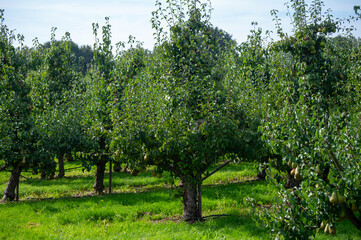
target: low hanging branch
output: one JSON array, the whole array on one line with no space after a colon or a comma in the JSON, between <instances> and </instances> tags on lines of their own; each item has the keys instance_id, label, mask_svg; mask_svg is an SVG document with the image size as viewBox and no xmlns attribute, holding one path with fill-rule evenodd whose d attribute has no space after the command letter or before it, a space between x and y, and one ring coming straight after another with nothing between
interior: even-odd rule
<instances>
[{"instance_id":1,"label":"low hanging branch","mask_svg":"<svg viewBox=\"0 0 361 240\"><path fill-rule=\"evenodd\" d=\"M0 167L0 172L4 171L10 166L6 164L4 166Z\"/></svg>"},{"instance_id":2,"label":"low hanging branch","mask_svg":"<svg viewBox=\"0 0 361 240\"><path fill-rule=\"evenodd\" d=\"M214 174L215 173L227 165L232 161L230 160L228 160L228 161L224 163L220 166L214 170L206 176L201 179L203 181Z\"/></svg>"},{"instance_id":3,"label":"low hanging branch","mask_svg":"<svg viewBox=\"0 0 361 240\"><path fill-rule=\"evenodd\" d=\"M87 153L81 152L77 152L77 154L79 154L83 156L99 156L106 155L110 156L116 154L113 152L107 152L109 153L103 152L97 152Z\"/></svg>"},{"instance_id":4,"label":"low hanging branch","mask_svg":"<svg viewBox=\"0 0 361 240\"><path fill-rule=\"evenodd\" d=\"M28 180L30 179L22 175L19 176L27 180Z\"/></svg>"}]
</instances>

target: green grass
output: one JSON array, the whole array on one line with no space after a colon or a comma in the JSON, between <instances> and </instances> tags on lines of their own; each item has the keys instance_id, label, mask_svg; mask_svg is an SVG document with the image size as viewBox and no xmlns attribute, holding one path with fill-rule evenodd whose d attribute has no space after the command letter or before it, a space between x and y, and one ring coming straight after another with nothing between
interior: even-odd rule
<instances>
[{"instance_id":1,"label":"green grass","mask_svg":"<svg viewBox=\"0 0 361 240\"><path fill-rule=\"evenodd\" d=\"M276 193L265 181L255 181L254 177L256 173L255 166L250 163L243 163L238 165L229 165L224 168L206 180L203 187L203 215L226 214L226 216L193 224L189 224L181 221L182 207L181 199L173 197L175 191L169 183L169 175L165 174L163 178L156 178L151 176L150 172L142 173L135 177L125 173L113 173L113 194L106 194L99 196L83 196L92 192L94 171L83 173L80 168L68 171L65 179L41 180L37 177L27 173L22 174L29 179L22 179L20 185L20 202L14 203L0 204L1 219L0 224L0 239L272 239L264 229L258 228L252 220L243 201L244 197L249 196L266 203L271 203ZM338 233L334 239L360 239L360 233L349 222L344 222L337 225ZM1 194L6 186L8 174L0 173L0 188ZM329 235L320 234L316 239L331 239ZM67 168L75 167L77 163L68 164ZM53 197L47 200L38 200L47 197Z\"/></svg>"}]
</instances>

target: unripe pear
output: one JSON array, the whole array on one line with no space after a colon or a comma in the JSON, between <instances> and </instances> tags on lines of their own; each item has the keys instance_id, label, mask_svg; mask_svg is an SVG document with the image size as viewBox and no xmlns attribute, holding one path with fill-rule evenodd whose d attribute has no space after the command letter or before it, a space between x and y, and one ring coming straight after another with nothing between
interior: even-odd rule
<instances>
[{"instance_id":1,"label":"unripe pear","mask_svg":"<svg viewBox=\"0 0 361 240\"><path fill-rule=\"evenodd\" d=\"M329 233L329 229L330 227L328 223L327 223L324 229L324 233L327 234Z\"/></svg>"},{"instance_id":2,"label":"unripe pear","mask_svg":"<svg viewBox=\"0 0 361 240\"><path fill-rule=\"evenodd\" d=\"M302 179L300 172L300 170L298 166L295 171L295 173L294 178L299 181Z\"/></svg>"},{"instance_id":3,"label":"unripe pear","mask_svg":"<svg viewBox=\"0 0 361 240\"><path fill-rule=\"evenodd\" d=\"M324 230L326 225L326 221L324 219L321 223L320 228L322 230Z\"/></svg>"},{"instance_id":4,"label":"unripe pear","mask_svg":"<svg viewBox=\"0 0 361 240\"><path fill-rule=\"evenodd\" d=\"M296 170L297 169L293 168L290 173L291 175L295 175L295 172Z\"/></svg>"},{"instance_id":5,"label":"unripe pear","mask_svg":"<svg viewBox=\"0 0 361 240\"><path fill-rule=\"evenodd\" d=\"M338 197L336 191L332 192L332 193L329 199L330 203L335 204L339 203L338 202Z\"/></svg>"},{"instance_id":6,"label":"unripe pear","mask_svg":"<svg viewBox=\"0 0 361 240\"><path fill-rule=\"evenodd\" d=\"M341 204L346 202L344 201L346 201L344 196L338 193L338 203Z\"/></svg>"}]
</instances>

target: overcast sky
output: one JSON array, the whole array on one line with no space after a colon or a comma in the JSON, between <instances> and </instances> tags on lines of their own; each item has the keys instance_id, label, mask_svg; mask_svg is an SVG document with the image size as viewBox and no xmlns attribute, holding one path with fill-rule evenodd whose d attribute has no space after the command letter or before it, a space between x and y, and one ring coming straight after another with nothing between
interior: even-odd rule
<instances>
[{"instance_id":1,"label":"overcast sky","mask_svg":"<svg viewBox=\"0 0 361 240\"><path fill-rule=\"evenodd\" d=\"M51 27L57 27L56 38L59 39L63 36L65 32L70 32L72 40L80 45L91 45L95 42L92 32L92 23L97 22L101 26L105 23L104 17L110 17L110 22L112 26L112 42L127 41L129 35L135 36L137 40L144 42L144 46L149 49L152 49L154 44L153 33L150 22L151 14L155 9L155 0L0 0L0 8L5 10L5 24L11 29L16 29L16 33L24 34L25 38L25 44L31 47L32 41L36 36L42 44L43 43L50 40ZM287 8L284 6L285 0L212 0L213 11L211 21L213 25L226 31L232 35L239 43L246 40L247 36L252 28L251 22L255 21L259 23L259 27L265 30L274 30L274 24L269 10L275 9L279 9L279 15L284 18L284 28L289 30L289 19L286 15ZM331 8L335 17L346 17L353 14L353 5L361 5L361 0L325 0L325 10ZM355 35L361 38L361 21L358 21L355 25L358 29ZM310 0L306 0L307 4L312 2Z\"/></svg>"}]
</instances>

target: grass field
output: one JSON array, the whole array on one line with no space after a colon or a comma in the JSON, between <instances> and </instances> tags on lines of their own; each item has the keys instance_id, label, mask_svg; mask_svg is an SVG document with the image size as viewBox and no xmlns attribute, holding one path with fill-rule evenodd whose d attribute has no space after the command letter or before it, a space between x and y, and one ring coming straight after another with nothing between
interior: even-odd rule
<instances>
[{"instance_id":1,"label":"grass field","mask_svg":"<svg viewBox=\"0 0 361 240\"><path fill-rule=\"evenodd\" d=\"M265 203L271 203L276 195L275 189L269 186L266 181L255 180L256 168L253 163L244 163L237 165L229 165L219 171L204 182L203 191L203 215L225 214L225 216L193 224L184 223L181 219L183 205L180 198L175 197L178 188L171 185L169 176L165 173L161 179L151 176L150 171L140 174L136 178L126 173L113 173L113 193L99 196L93 194L94 171L83 173L81 169L76 169L66 172L66 177L62 179L42 180L28 173L24 173L20 183L20 202L0 204L1 219L0 224L0 239L272 239L267 231L262 228L258 228L251 218L243 200L247 195ZM337 224L338 233L334 238L320 233L316 239L361 239L360 231L356 230L348 221ZM5 188L9 174L0 172L0 198ZM80 163L67 163L66 169L76 167Z\"/></svg>"}]
</instances>

